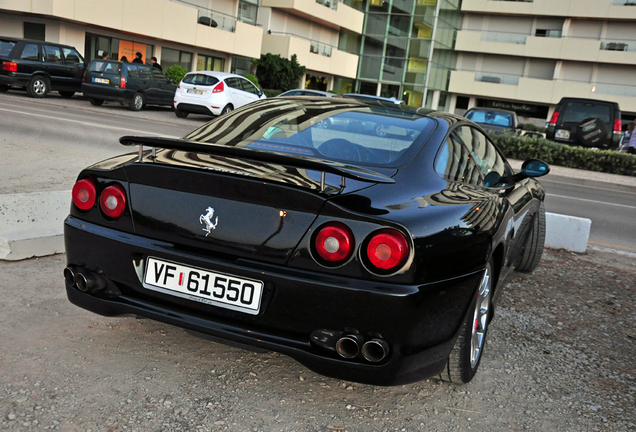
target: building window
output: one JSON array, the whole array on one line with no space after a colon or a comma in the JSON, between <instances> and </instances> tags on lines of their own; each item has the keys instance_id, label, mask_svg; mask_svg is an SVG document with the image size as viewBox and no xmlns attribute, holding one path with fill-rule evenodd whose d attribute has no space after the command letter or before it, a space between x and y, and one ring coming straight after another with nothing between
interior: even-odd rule
<instances>
[{"instance_id":1,"label":"building window","mask_svg":"<svg viewBox=\"0 0 636 432\"><path fill-rule=\"evenodd\" d=\"M192 53L168 48L163 48L161 54L161 60L162 66L164 70L174 65L179 65L188 71L192 71Z\"/></svg>"},{"instance_id":2,"label":"building window","mask_svg":"<svg viewBox=\"0 0 636 432\"><path fill-rule=\"evenodd\" d=\"M201 54L198 54L197 59L197 66L196 71L216 71L223 72L224 70L225 59Z\"/></svg>"},{"instance_id":3,"label":"building window","mask_svg":"<svg viewBox=\"0 0 636 432\"><path fill-rule=\"evenodd\" d=\"M29 39L41 41L45 41L45 24L33 23L28 22L24 22L24 38Z\"/></svg>"},{"instance_id":4,"label":"building window","mask_svg":"<svg viewBox=\"0 0 636 432\"><path fill-rule=\"evenodd\" d=\"M254 25L256 24L258 8L258 0L240 0L238 8L238 16L240 21L243 22Z\"/></svg>"},{"instance_id":5,"label":"building window","mask_svg":"<svg viewBox=\"0 0 636 432\"><path fill-rule=\"evenodd\" d=\"M85 44L85 51L86 62L95 59L102 59L105 55L112 60L121 60L124 56L128 62L132 62L137 52L142 53L142 61L149 64L149 60L153 55L154 47L153 45L136 42L110 37L86 33Z\"/></svg>"},{"instance_id":6,"label":"building window","mask_svg":"<svg viewBox=\"0 0 636 432\"><path fill-rule=\"evenodd\" d=\"M252 61L251 58L242 57L238 57L234 56L236 57L232 57L231 68L230 72L236 74L240 75L244 75L251 74L250 66Z\"/></svg>"}]
</instances>

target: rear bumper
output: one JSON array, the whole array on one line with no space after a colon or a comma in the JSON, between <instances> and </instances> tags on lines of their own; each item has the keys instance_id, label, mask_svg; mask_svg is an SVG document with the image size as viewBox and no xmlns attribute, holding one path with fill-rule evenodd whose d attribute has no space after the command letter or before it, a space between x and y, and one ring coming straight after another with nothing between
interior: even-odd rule
<instances>
[{"instance_id":1,"label":"rear bumper","mask_svg":"<svg viewBox=\"0 0 636 432\"><path fill-rule=\"evenodd\" d=\"M175 108L181 111L200 114L217 116L221 114L221 109L216 110L212 108L205 105L194 104L190 103L182 102L178 101L174 104Z\"/></svg>"},{"instance_id":2,"label":"rear bumper","mask_svg":"<svg viewBox=\"0 0 636 432\"><path fill-rule=\"evenodd\" d=\"M439 373L443 369L481 277L480 272L452 280L421 286L396 286L360 281L339 279L331 276L243 260L232 261L212 259L204 254L182 250L171 244L120 232L69 216L65 223L65 239L68 264L100 273L108 282L105 290L92 293L81 292L76 286L66 284L68 298L73 304L104 316L134 314L234 342L289 355L316 372L337 378L379 385L394 385L417 381ZM255 316L160 293L144 288L141 282L145 263L149 256L246 278L263 280L265 287L260 312ZM333 349L312 342L310 335L319 328L340 332L357 330L363 338L381 336L389 345L389 355L382 361L373 364L359 356L352 359L341 358Z\"/></svg>"},{"instance_id":3,"label":"rear bumper","mask_svg":"<svg viewBox=\"0 0 636 432\"><path fill-rule=\"evenodd\" d=\"M93 84L88 84L84 83L81 88L82 92L85 97L90 98L108 101L123 102L130 102L135 92L127 89L122 89L113 86Z\"/></svg>"}]
</instances>

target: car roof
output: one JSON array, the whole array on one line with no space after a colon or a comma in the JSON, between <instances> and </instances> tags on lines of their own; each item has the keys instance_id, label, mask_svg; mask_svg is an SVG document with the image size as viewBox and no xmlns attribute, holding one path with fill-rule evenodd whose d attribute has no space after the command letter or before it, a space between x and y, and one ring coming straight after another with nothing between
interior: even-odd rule
<instances>
[{"instance_id":1,"label":"car roof","mask_svg":"<svg viewBox=\"0 0 636 432\"><path fill-rule=\"evenodd\" d=\"M607 104L612 105L617 108L619 107L619 104L616 102L604 100L587 98L568 97L564 97L559 101L559 105L569 102L575 102L592 103Z\"/></svg>"},{"instance_id":2,"label":"car roof","mask_svg":"<svg viewBox=\"0 0 636 432\"><path fill-rule=\"evenodd\" d=\"M194 71L186 74L187 75L201 74L215 77L219 79L224 79L230 77L235 77L246 78L242 76L235 74L223 72L213 71Z\"/></svg>"},{"instance_id":3,"label":"car roof","mask_svg":"<svg viewBox=\"0 0 636 432\"><path fill-rule=\"evenodd\" d=\"M388 98L379 96L365 94L349 93L345 93L339 96L346 98L351 98L361 100L376 100L388 102L400 105L405 103L400 100L393 97Z\"/></svg>"},{"instance_id":4,"label":"car roof","mask_svg":"<svg viewBox=\"0 0 636 432\"><path fill-rule=\"evenodd\" d=\"M46 41L27 39L17 37L5 36L0 36L0 40L7 40L19 42L20 41L30 43L49 44L58 46L71 48L76 49L75 47L70 45L58 43L59 42Z\"/></svg>"}]
</instances>

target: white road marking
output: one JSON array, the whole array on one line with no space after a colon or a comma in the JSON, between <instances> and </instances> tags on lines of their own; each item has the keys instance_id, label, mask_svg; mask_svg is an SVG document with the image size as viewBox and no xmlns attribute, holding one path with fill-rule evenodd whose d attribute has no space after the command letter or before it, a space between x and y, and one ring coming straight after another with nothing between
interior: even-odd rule
<instances>
[{"instance_id":1,"label":"white road marking","mask_svg":"<svg viewBox=\"0 0 636 432\"><path fill-rule=\"evenodd\" d=\"M636 209L636 206L625 205L621 204L611 203L593 200L588 199L578 198L567 196L552 194L546 194L547 196L574 200L582 201L587 202L598 204L603 204L613 206L628 208L632 209Z\"/></svg>"},{"instance_id":2,"label":"white road marking","mask_svg":"<svg viewBox=\"0 0 636 432\"><path fill-rule=\"evenodd\" d=\"M42 114L37 114L20 111L18 111L11 109L6 109L0 108L0 111L4 111L9 112L16 114L22 114L27 116L44 118L58 121L62 121L80 124L84 126L106 129L111 130L118 130L122 131L133 132L136 134L152 135L154 136L159 135L155 132L137 130L139 129L120 127L97 123L83 121L71 119L60 117L50 116ZM171 136L161 135L162 137L171 138L180 138L176 136Z\"/></svg>"}]
</instances>

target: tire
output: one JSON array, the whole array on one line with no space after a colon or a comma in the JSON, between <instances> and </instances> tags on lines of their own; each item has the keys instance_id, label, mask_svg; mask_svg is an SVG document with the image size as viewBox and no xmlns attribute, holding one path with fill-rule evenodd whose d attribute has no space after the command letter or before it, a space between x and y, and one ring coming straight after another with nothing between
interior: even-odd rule
<instances>
[{"instance_id":1,"label":"tire","mask_svg":"<svg viewBox=\"0 0 636 432\"><path fill-rule=\"evenodd\" d=\"M59 94L64 98L71 98L74 96L75 92L73 91L59 91Z\"/></svg>"},{"instance_id":2,"label":"tire","mask_svg":"<svg viewBox=\"0 0 636 432\"><path fill-rule=\"evenodd\" d=\"M187 117L189 113L175 108L174 111L175 115L180 118L185 118Z\"/></svg>"},{"instance_id":3,"label":"tire","mask_svg":"<svg viewBox=\"0 0 636 432\"><path fill-rule=\"evenodd\" d=\"M104 102L104 100L97 99L93 98L89 98L89 101L92 105L97 106L101 106Z\"/></svg>"},{"instance_id":4,"label":"tire","mask_svg":"<svg viewBox=\"0 0 636 432\"><path fill-rule=\"evenodd\" d=\"M50 89L50 83L47 77L39 75L36 75L31 78L27 87L27 92L29 96L36 98L41 98L45 97L48 93Z\"/></svg>"},{"instance_id":5,"label":"tire","mask_svg":"<svg viewBox=\"0 0 636 432\"><path fill-rule=\"evenodd\" d=\"M139 111L144 108L145 103L145 99L143 95L144 94L137 92L133 97L130 103L129 104L129 109L133 111Z\"/></svg>"},{"instance_id":6,"label":"tire","mask_svg":"<svg viewBox=\"0 0 636 432\"><path fill-rule=\"evenodd\" d=\"M596 118L587 118L576 126L575 135L576 141L581 145L587 147L606 147L611 143L608 139L609 130L607 125L603 120Z\"/></svg>"},{"instance_id":7,"label":"tire","mask_svg":"<svg viewBox=\"0 0 636 432\"><path fill-rule=\"evenodd\" d=\"M223 109L220 115L224 115L227 114L233 110L233 106L228 104Z\"/></svg>"},{"instance_id":8,"label":"tire","mask_svg":"<svg viewBox=\"0 0 636 432\"><path fill-rule=\"evenodd\" d=\"M532 226L525 245L519 265L516 268L517 271L526 272L532 272L538 265L542 256L545 242L546 228L546 222L544 205L542 202L532 221Z\"/></svg>"},{"instance_id":9,"label":"tire","mask_svg":"<svg viewBox=\"0 0 636 432\"><path fill-rule=\"evenodd\" d=\"M3 93L8 91L10 87L9 85L0 85L0 93Z\"/></svg>"},{"instance_id":10,"label":"tire","mask_svg":"<svg viewBox=\"0 0 636 432\"><path fill-rule=\"evenodd\" d=\"M465 384L471 381L476 373L482 358L488 329L488 325L492 316L492 299L494 278L492 258L486 265L478 290L478 295L471 303L471 307L467 316L461 327L459 336L449 356L445 370L438 377L443 381L459 384Z\"/></svg>"}]
</instances>

